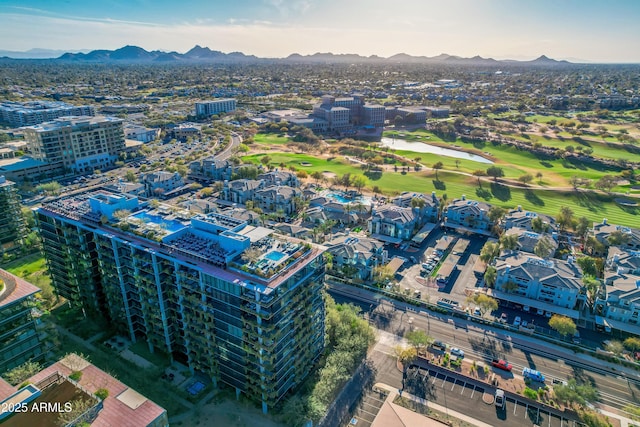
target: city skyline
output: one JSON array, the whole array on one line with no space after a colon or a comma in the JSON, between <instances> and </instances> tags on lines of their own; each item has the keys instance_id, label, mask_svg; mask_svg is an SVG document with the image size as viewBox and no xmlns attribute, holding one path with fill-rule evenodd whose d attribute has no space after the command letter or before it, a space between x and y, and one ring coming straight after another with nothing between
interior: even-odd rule
<instances>
[{"instance_id":1,"label":"city skyline","mask_svg":"<svg viewBox=\"0 0 640 427\"><path fill-rule=\"evenodd\" d=\"M557 3L548 0L518 3L501 0L476 1L458 0L446 3L405 1L401 8L376 0L365 2L358 0L346 3L333 0L324 1L242 0L221 4L199 0L177 3L166 0L122 2L117 0L90 5L74 0L52 5L45 0L7 1L0 7L0 17L4 24L0 30L0 50L27 51L34 48L70 51L119 48L125 45L136 45L146 49L185 52L196 44L225 52L237 51L261 57L285 57L293 53L312 54L317 52L350 53L388 57L398 53L420 56L434 56L443 53L465 57L479 56L500 59L530 60L542 55L577 62L616 63L640 63L640 53L636 47L640 37L640 28L634 23L640 15L640 3L624 0L605 3L593 0L580 2L571 0Z\"/></svg>"}]
</instances>

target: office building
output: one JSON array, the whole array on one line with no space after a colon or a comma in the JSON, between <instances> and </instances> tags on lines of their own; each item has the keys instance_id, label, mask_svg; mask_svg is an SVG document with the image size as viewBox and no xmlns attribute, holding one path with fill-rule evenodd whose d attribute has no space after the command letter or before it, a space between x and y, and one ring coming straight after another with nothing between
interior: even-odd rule
<instances>
[{"instance_id":1,"label":"office building","mask_svg":"<svg viewBox=\"0 0 640 427\"><path fill-rule=\"evenodd\" d=\"M117 161L120 154L125 148L125 141L123 129L123 121L118 118L101 116L91 117L70 117L23 128L30 153L34 159L49 163L56 163L61 162L65 168L80 173L92 172L96 169L109 168Z\"/></svg>"},{"instance_id":2,"label":"office building","mask_svg":"<svg viewBox=\"0 0 640 427\"><path fill-rule=\"evenodd\" d=\"M95 116L95 109L91 106L75 106L63 102L51 101L32 101L28 102L4 102L0 103L0 120L10 126L16 127L29 126L54 120L61 117L72 116Z\"/></svg>"},{"instance_id":3,"label":"office building","mask_svg":"<svg viewBox=\"0 0 640 427\"><path fill-rule=\"evenodd\" d=\"M26 225L21 211L20 198L14 183L6 179L4 176L0 175L0 254L12 250L19 249L27 233Z\"/></svg>"},{"instance_id":4,"label":"office building","mask_svg":"<svg viewBox=\"0 0 640 427\"><path fill-rule=\"evenodd\" d=\"M44 357L42 345L38 337L34 321L31 315L31 311L34 306L33 297L40 289L20 278L0 268L0 374L12 369L30 360L35 361L42 361Z\"/></svg>"},{"instance_id":5,"label":"office building","mask_svg":"<svg viewBox=\"0 0 640 427\"><path fill-rule=\"evenodd\" d=\"M207 117L218 114L232 112L236 110L236 100L231 98L225 99L217 99L212 101L200 102L195 103L195 112L197 117Z\"/></svg>"},{"instance_id":6,"label":"office building","mask_svg":"<svg viewBox=\"0 0 640 427\"><path fill-rule=\"evenodd\" d=\"M261 403L265 411L283 397L286 392L303 381L324 348L324 307L321 292L324 272L323 247L276 235L269 229L250 225L245 221L216 213L194 215L162 205L153 210L133 196L98 190L61 198L44 204L36 210L36 216L53 285L59 294L89 311L101 313L115 327L135 341L144 340L152 351L159 351L199 372L208 375L214 383L221 381Z\"/></svg>"}]
</instances>

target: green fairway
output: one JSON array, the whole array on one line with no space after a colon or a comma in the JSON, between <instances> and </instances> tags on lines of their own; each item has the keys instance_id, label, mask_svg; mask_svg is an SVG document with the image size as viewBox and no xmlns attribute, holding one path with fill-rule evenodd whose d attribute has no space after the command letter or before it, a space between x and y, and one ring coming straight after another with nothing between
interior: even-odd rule
<instances>
[{"instance_id":1,"label":"green fairway","mask_svg":"<svg viewBox=\"0 0 640 427\"><path fill-rule=\"evenodd\" d=\"M255 143L267 145L280 145L287 144L290 140L288 137L277 134L269 134L259 133L254 136Z\"/></svg>"},{"instance_id":2,"label":"green fairway","mask_svg":"<svg viewBox=\"0 0 640 427\"><path fill-rule=\"evenodd\" d=\"M600 221L606 217L612 223L631 226L637 225L640 218L640 208L623 208L613 201L614 197L583 191L578 192L574 191L562 192L550 190L534 190L522 188L513 188L492 182L483 182L479 188L477 178L440 170L436 181L434 171L428 170L416 172L412 169L407 173L386 171L377 179L367 179L366 187L369 191L376 185L384 194L398 194L404 191L415 191L429 194L434 190L439 197L446 193L449 200L465 195L470 199L484 200L492 204L507 208L514 208L519 205L526 209L555 216L562 206L570 206L577 216L585 216L594 221ZM356 165L349 164L342 156L328 160L302 154L282 153L269 153L272 164L284 163L287 167L292 166L310 173L315 171L330 172L340 175L346 173L354 175L363 175L363 171ZM242 161L258 163L263 154L244 156ZM307 162L309 166L300 165ZM422 152L414 154L422 156Z\"/></svg>"},{"instance_id":3,"label":"green fairway","mask_svg":"<svg viewBox=\"0 0 640 427\"><path fill-rule=\"evenodd\" d=\"M606 174L615 174L619 172L618 168L598 165L589 165L567 159L556 159L550 160L539 157L529 151L518 149L512 146L482 142L466 142L459 139L449 143L428 131L422 129L414 132L385 132L385 136L400 138L410 141L419 141L438 146L453 148L460 147L465 151L487 157L493 160L497 166L503 168L506 178L515 179L528 173L535 177L539 171L544 175L543 182L545 186L554 186L565 187L570 185L569 179L574 175L596 181ZM398 151L397 154L402 154L413 160L416 156L423 158L422 163L429 166L438 161L442 161L446 170L457 170L454 158L420 153L402 152ZM471 173L478 169L485 170L489 165L460 159L459 171Z\"/></svg>"}]
</instances>

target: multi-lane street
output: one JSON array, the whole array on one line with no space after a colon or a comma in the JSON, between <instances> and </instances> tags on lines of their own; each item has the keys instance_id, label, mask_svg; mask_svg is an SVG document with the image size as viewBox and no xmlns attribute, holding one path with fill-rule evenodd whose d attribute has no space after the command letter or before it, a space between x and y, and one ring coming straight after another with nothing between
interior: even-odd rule
<instances>
[{"instance_id":1,"label":"multi-lane street","mask_svg":"<svg viewBox=\"0 0 640 427\"><path fill-rule=\"evenodd\" d=\"M637 404L640 400L640 376L635 373L583 354L577 354L570 350L529 336L513 333L464 320L422 310L416 311L407 308L407 304L381 299L378 295L359 289L346 286L338 288L331 286L330 293L340 302L352 302L360 305L371 324L380 330L401 336L413 327L425 330L429 335L446 343L464 350L467 358L487 361L494 357L506 358L514 367L513 372L517 374L524 366L539 370L547 376L549 382L554 379L565 380L571 377L590 382L598 390L600 403L615 408L621 408L630 403ZM392 352L391 345L388 352Z\"/></svg>"}]
</instances>

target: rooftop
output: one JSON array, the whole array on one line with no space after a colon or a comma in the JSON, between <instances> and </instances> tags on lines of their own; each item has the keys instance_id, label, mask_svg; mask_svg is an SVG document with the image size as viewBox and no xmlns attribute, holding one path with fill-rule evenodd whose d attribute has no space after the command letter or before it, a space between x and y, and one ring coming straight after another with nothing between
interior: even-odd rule
<instances>
[{"instance_id":1,"label":"rooftop","mask_svg":"<svg viewBox=\"0 0 640 427\"><path fill-rule=\"evenodd\" d=\"M116 123L123 122L123 120L117 117L101 116L70 116L56 119L52 121L26 127L26 129L32 129L38 132L43 132L56 130L67 127L79 127L111 122Z\"/></svg>"},{"instance_id":2,"label":"rooftop","mask_svg":"<svg viewBox=\"0 0 640 427\"><path fill-rule=\"evenodd\" d=\"M0 308L2 308L16 302L35 294L40 291L40 289L28 282L0 268L0 279L4 284L4 288L0 293Z\"/></svg>"},{"instance_id":3,"label":"rooftop","mask_svg":"<svg viewBox=\"0 0 640 427\"><path fill-rule=\"evenodd\" d=\"M150 425L160 419L164 418L163 426L168 424L166 410L133 390L123 383L76 355L72 354L39 372L28 380L41 392L34 402L59 402L63 405L68 402L80 399L93 401L95 404L88 415L92 426L97 427L115 426L124 427L128 426L135 427ZM17 426L57 426L57 418L49 412L38 413L31 412L15 414L2 424L8 427ZM0 400L4 400L15 392L15 388L6 387L6 383L0 380ZM68 380L68 376L75 371L83 372L80 380L76 383ZM94 394L101 388L108 390L108 396L101 402Z\"/></svg>"},{"instance_id":4,"label":"rooftop","mask_svg":"<svg viewBox=\"0 0 640 427\"><path fill-rule=\"evenodd\" d=\"M209 274L231 281L237 280L262 284L272 288L278 286L280 279L297 270L310 253L320 254L325 248L312 246L296 239L272 236L273 230L250 225L245 221L217 213L199 214L195 215L163 204L155 209L149 209L146 203L139 203L136 197L102 190L90 191L44 203L40 209L66 218L88 222L91 226L102 229L106 235L118 235L122 238L189 263L197 263L198 267ZM104 204L97 203L90 207L91 200L106 200ZM118 210L130 211L128 216L117 215ZM104 223L105 215L110 218Z\"/></svg>"}]
</instances>

